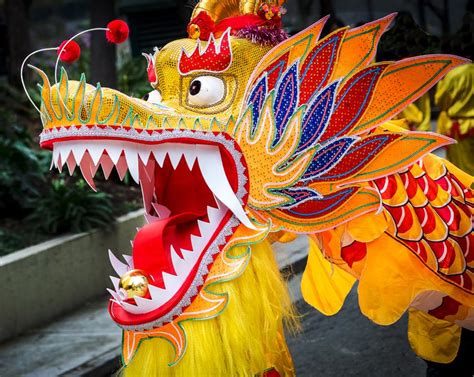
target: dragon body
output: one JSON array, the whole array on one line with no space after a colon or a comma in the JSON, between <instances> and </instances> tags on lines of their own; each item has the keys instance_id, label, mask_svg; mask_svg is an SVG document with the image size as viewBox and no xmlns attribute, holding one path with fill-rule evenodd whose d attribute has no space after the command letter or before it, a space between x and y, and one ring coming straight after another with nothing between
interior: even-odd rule
<instances>
[{"instance_id":1,"label":"dragon body","mask_svg":"<svg viewBox=\"0 0 474 377\"><path fill-rule=\"evenodd\" d=\"M354 29L344 28L319 39L326 18L294 36L272 44L258 44L230 27L220 32L218 14L206 15L206 3L201 3L189 30L203 34L209 18L213 29L206 41L190 38L174 41L147 57L149 78L154 90L145 101L110 89L69 80L64 70L58 83L51 85L45 73L36 69L43 80L41 114L44 127L40 145L53 151L53 163L58 167L79 168L87 182L94 188L93 178L100 167L106 179L114 167L122 178L127 172L141 187L148 224L139 230L133 244L133 254L122 261L110 254L117 276L112 278L110 316L124 331L123 351L124 373L189 375L191 369L214 375L254 375L260 373L294 374L282 332L283 320L292 316L287 293L274 261L267 235L279 240L303 233L310 238L310 253L302 283L303 298L325 314L336 314L357 278L361 311L372 320L383 325L394 323L408 309L417 329L445 324L455 335L444 345L447 357L438 357L413 330L409 340L421 356L446 362L455 357L461 327L474 329L474 256L472 232L472 177L429 152L452 141L435 133L402 131L390 119L423 94L451 69L467 62L462 58L445 55L420 56L395 62L373 63L377 44L394 14ZM145 295L126 296L120 279L132 270L148 278ZM236 9L225 16L251 13Z\"/></svg>"}]
</instances>

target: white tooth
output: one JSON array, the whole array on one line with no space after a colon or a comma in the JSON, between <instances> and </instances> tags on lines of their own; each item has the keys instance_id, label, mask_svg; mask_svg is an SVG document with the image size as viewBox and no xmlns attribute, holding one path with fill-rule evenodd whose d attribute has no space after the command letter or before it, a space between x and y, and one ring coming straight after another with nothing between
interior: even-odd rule
<instances>
[{"instance_id":1,"label":"white tooth","mask_svg":"<svg viewBox=\"0 0 474 377\"><path fill-rule=\"evenodd\" d=\"M120 288L118 292L118 295L121 299L121 301L126 300L128 299L128 295L125 289L121 288Z\"/></svg>"},{"instance_id":2,"label":"white tooth","mask_svg":"<svg viewBox=\"0 0 474 377\"><path fill-rule=\"evenodd\" d=\"M214 226L211 224L207 222L201 220L197 220L197 222L201 235L202 238L208 239L211 235L212 231L214 230Z\"/></svg>"},{"instance_id":3,"label":"white tooth","mask_svg":"<svg viewBox=\"0 0 474 377\"><path fill-rule=\"evenodd\" d=\"M108 179L112 170L113 170L114 164L111 159L107 154L103 154L100 160L100 162L105 179Z\"/></svg>"},{"instance_id":4,"label":"white tooth","mask_svg":"<svg viewBox=\"0 0 474 377\"><path fill-rule=\"evenodd\" d=\"M189 266L193 266L193 263L198 259L200 254L199 251L196 251L196 252L184 249L181 249L181 252L183 256L183 259L188 267L189 270Z\"/></svg>"},{"instance_id":5,"label":"white tooth","mask_svg":"<svg viewBox=\"0 0 474 377\"><path fill-rule=\"evenodd\" d=\"M79 164L82 160L84 154L86 150L86 146L81 144L74 144L71 149L75 159L76 163Z\"/></svg>"},{"instance_id":6,"label":"white tooth","mask_svg":"<svg viewBox=\"0 0 474 377\"><path fill-rule=\"evenodd\" d=\"M95 191L97 191L93 178L92 171L93 169L92 160L89 154L90 153L85 153L80 164L80 169L83 176L83 177L90 187Z\"/></svg>"},{"instance_id":7,"label":"white tooth","mask_svg":"<svg viewBox=\"0 0 474 377\"><path fill-rule=\"evenodd\" d=\"M76 161L74 157L73 153L70 153L68 158L67 159L67 163L69 174L72 175L77 165L76 166Z\"/></svg>"},{"instance_id":8,"label":"white tooth","mask_svg":"<svg viewBox=\"0 0 474 377\"><path fill-rule=\"evenodd\" d=\"M195 235L191 235L191 237L190 237L193 250L194 253L198 253L202 251L205 246L207 242L206 241L203 237L200 237Z\"/></svg>"},{"instance_id":9,"label":"white tooth","mask_svg":"<svg viewBox=\"0 0 474 377\"><path fill-rule=\"evenodd\" d=\"M61 156L60 154L58 161L58 165L57 167L59 172L61 173L62 171L63 165L64 163L61 158Z\"/></svg>"},{"instance_id":10,"label":"white tooth","mask_svg":"<svg viewBox=\"0 0 474 377\"><path fill-rule=\"evenodd\" d=\"M49 170L52 170L54 166L54 159L52 156L51 161L51 162Z\"/></svg>"},{"instance_id":11,"label":"white tooth","mask_svg":"<svg viewBox=\"0 0 474 377\"><path fill-rule=\"evenodd\" d=\"M207 208L207 212L210 224L217 224L222 218L223 211L218 208L215 208L211 206L208 206Z\"/></svg>"},{"instance_id":12,"label":"white tooth","mask_svg":"<svg viewBox=\"0 0 474 377\"><path fill-rule=\"evenodd\" d=\"M116 169L118 173L120 180L123 180L126 174L127 170L127 163L125 157L122 155L121 155L118 161L115 165L116 165Z\"/></svg>"},{"instance_id":13,"label":"white tooth","mask_svg":"<svg viewBox=\"0 0 474 377\"><path fill-rule=\"evenodd\" d=\"M107 147L107 152L109 156L114 164L115 165L117 165L117 163L122 153L123 149L121 146L112 144L109 144Z\"/></svg>"},{"instance_id":14,"label":"white tooth","mask_svg":"<svg viewBox=\"0 0 474 377\"><path fill-rule=\"evenodd\" d=\"M172 144L168 150L168 154L172 165L174 169L176 169L181 159L183 153L182 152L179 147Z\"/></svg>"},{"instance_id":15,"label":"white tooth","mask_svg":"<svg viewBox=\"0 0 474 377\"><path fill-rule=\"evenodd\" d=\"M146 174L146 178L149 182L153 182L154 185L155 177L155 162L151 160L149 160L149 161L146 165L142 164L140 165L144 167L144 173Z\"/></svg>"},{"instance_id":16,"label":"white tooth","mask_svg":"<svg viewBox=\"0 0 474 377\"><path fill-rule=\"evenodd\" d=\"M139 166L140 184L142 195L145 210L147 213L150 211L153 197L154 189L154 176L150 177L149 176L146 171L146 167L144 166L142 162L139 162Z\"/></svg>"},{"instance_id":17,"label":"white tooth","mask_svg":"<svg viewBox=\"0 0 474 377\"><path fill-rule=\"evenodd\" d=\"M244 225L251 229L256 229L247 216L239 201L228 182L222 162L219 149L217 147L206 145L197 146L199 165L204 179L209 188L222 203L225 204Z\"/></svg>"},{"instance_id":18,"label":"white tooth","mask_svg":"<svg viewBox=\"0 0 474 377\"><path fill-rule=\"evenodd\" d=\"M106 288L107 290L115 300L120 302L122 299L119 294L115 291L109 288Z\"/></svg>"},{"instance_id":19,"label":"white tooth","mask_svg":"<svg viewBox=\"0 0 474 377\"><path fill-rule=\"evenodd\" d=\"M163 280L167 291L171 293L171 295L175 293L180 288L182 283L183 283L183 279L179 276L163 272Z\"/></svg>"},{"instance_id":20,"label":"white tooth","mask_svg":"<svg viewBox=\"0 0 474 377\"><path fill-rule=\"evenodd\" d=\"M164 303L171 298L174 292L172 292L166 289L162 289L153 285L148 285L149 292L153 300L156 304L158 306Z\"/></svg>"},{"instance_id":21,"label":"white tooth","mask_svg":"<svg viewBox=\"0 0 474 377\"><path fill-rule=\"evenodd\" d=\"M134 314L143 314L144 312L142 309L135 305L127 303L128 302L123 301L118 304L120 305L128 312Z\"/></svg>"},{"instance_id":22,"label":"white tooth","mask_svg":"<svg viewBox=\"0 0 474 377\"><path fill-rule=\"evenodd\" d=\"M153 149L153 153L156 161L160 167L162 167L166 154L165 150L163 149L162 145L158 145Z\"/></svg>"},{"instance_id":23,"label":"white tooth","mask_svg":"<svg viewBox=\"0 0 474 377\"><path fill-rule=\"evenodd\" d=\"M60 150L59 145L53 147L53 162L55 167L58 167L60 155Z\"/></svg>"},{"instance_id":24,"label":"white tooth","mask_svg":"<svg viewBox=\"0 0 474 377\"><path fill-rule=\"evenodd\" d=\"M59 154L58 163L58 168L61 172L63 166L66 162L70 153L70 147L61 143L57 145L57 146Z\"/></svg>"},{"instance_id":25,"label":"white tooth","mask_svg":"<svg viewBox=\"0 0 474 377\"><path fill-rule=\"evenodd\" d=\"M159 221L159 217L153 216L146 213L145 216L145 218L148 224L155 223L153 222Z\"/></svg>"},{"instance_id":26,"label":"white tooth","mask_svg":"<svg viewBox=\"0 0 474 377\"><path fill-rule=\"evenodd\" d=\"M126 254L122 255L124 259L130 268L133 269L134 267L133 261L133 257L128 255L124 255ZM133 248L133 243L132 246ZM132 240L131 242L133 242Z\"/></svg>"},{"instance_id":27,"label":"white tooth","mask_svg":"<svg viewBox=\"0 0 474 377\"><path fill-rule=\"evenodd\" d=\"M144 165L147 165L151 151L148 147L144 146L140 148L138 148L138 153L140 157L140 158Z\"/></svg>"},{"instance_id":28,"label":"white tooth","mask_svg":"<svg viewBox=\"0 0 474 377\"><path fill-rule=\"evenodd\" d=\"M156 307L156 303L153 301L149 299L144 298L137 296L133 296L134 299L138 308L144 312L148 312L154 310Z\"/></svg>"},{"instance_id":29,"label":"white tooth","mask_svg":"<svg viewBox=\"0 0 474 377\"><path fill-rule=\"evenodd\" d=\"M138 184L139 182L139 173L138 160L138 156L137 151L131 148L126 148L124 151L126 160L130 174L135 182Z\"/></svg>"},{"instance_id":30,"label":"white tooth","mask_svg":"<svg viewBox=\"0 0 474 377\"><path fill-rule=\"evenodd\" d=\"M98 163L102 155L104 150L104 146L97 143L90 143L87 145L87 149L91 157L94 164L94 165L98 165Z\"/></svg>"},{"instance_id":31,"label":"white tooth","mask_svg":"<svg viewBox=\"0 0 474 377\"><path fill-rule=\"evenodd\" d=\"M187 164L189 168L189 170L192 170L192 168L197 157L196 147L195 145L187 144L182 144L186 147L182 150L184 151L184 156Z\"/></svg>"},{"instance_id":32,"label":"white tooth","mask_svg":"<svg viewBox=\"0 0 474 377\"><path fill-rule=\"evenodd\" d=\"M166 206L156 203L152 203L152 205L156 212L159 218L168 218L171 212Z\"/></svg>"},{"instance_id":33,"label":"white tooth","mask_svg":"<svg viewBox=\"0 0 474 377\"><path fill-rule=\"evenodd\" d=\"M120 280L119 278L113 276L109 276L109 277L111 280L113 284L115 291L118 291L119 290L119 286Z\"/></svg>"},{"instance_id":34,"label":"white tooth","mask_svg":"<svg viewBox=\"0 0 474 377\"><path fill-rule=\"evenodd\" d=\"M110 249L108 251L111 264L117 274L120 276L124 275L128 270L128 266L120 261L112 252Z\"/></svg>"},{"instance_id":35,"label":"white tooth","mask_svg":"<svg viewBox=\"0 0 474 377\"><path fill-rule=\"evenodd\" d=\"M188 269L189 264L184 261L176 252L173 246L171 246L170 249L171 257L173 265L175 271L178 276L185 276L189 268Z\"/></svg>"}]
</instances>

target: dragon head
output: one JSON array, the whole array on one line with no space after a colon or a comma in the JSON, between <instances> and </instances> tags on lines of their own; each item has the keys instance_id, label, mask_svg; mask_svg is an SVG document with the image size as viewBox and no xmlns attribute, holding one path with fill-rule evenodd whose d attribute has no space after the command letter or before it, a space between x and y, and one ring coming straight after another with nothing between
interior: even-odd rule
<instances>
[{"instance_id":1,"label":"dragon head","mask_svg":"<svg viewBox=\"0 0 474 377\"><path fill-rule=\"evenodd\" d=\"M58 84L52 85L41 70L34 68L43 79L41 113L44 129L41 135L41 147L53 150L53 164L61 169L66 164L71 172L77 165L88 183L94 188L93 178L100 166L107 178L114 166L122 178L128 172L141 187L148 224L139 230L133 242L133 255L123 263L111 254L111 261L119 276L111 278L114 284L109 310L113 320L127 331L156 331L191 315L190 308L206 301L205 286L224 277L237 276L246 264L227 259L225 252L237 243L244 244L265 238L268 233L281 230L296 233L313 233L323 231L380 207L380 197L370 181L404 169L426 153L449 142L440 136L424 133L393 132L381 126L426 91L450 69L464 62L461 58L446 55L417 57L395 62L373 63L378 40L395 16L389 16L354 29L342 28L319 40L326 18L288 39L268 14L279 14L260 7L246 11L238 8L223 16L208 14L198 6L188 29L193 36L208 40L188 38L175 41L147 56L149 78L154 90L144 99L133 98L115 90L87 84L84 77L72 82L63 70ZM130 295L123 285L138 275L146 287ZM209 317L216 314L217 307L202 314Z\"/></svg>"}]
</instances>

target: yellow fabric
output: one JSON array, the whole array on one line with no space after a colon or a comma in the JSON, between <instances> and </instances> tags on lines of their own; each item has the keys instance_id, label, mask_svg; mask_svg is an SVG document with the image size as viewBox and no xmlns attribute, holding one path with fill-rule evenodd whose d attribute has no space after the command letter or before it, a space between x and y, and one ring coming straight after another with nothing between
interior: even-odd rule
<instances>
[{"instance_id":1,"label":"yellow fabric","mask_svg":"<svg viewBox=\"0 0 474 377\"><path fill-rule=\"evenodd\" d=\"M414 102L406 107L396 118L399 119L404 119L407 121L406 125L406 129L422 131L431 131L431 108L429 95L430 94L426 93Z\"/></svg>"},{"instance_id":2,"label":"yellow fabric","mask_svg":"<svg viewBox=\"0 0 474 377\"><path fill-rule=\"evenodd\" d=\"M447 155L449 160L459 167L474 176L474 70L474 63L458 66L445 76L438 84L436 89L435 102L441 111L438 119L437 128L437 132L455 138L459 143L448 147Z\"/></svg>"},{"instance_id":3,"label":"yellow fabric","mask_svg":"<svg viewBox=\"0 0 474 377\"><path fill-rule=\"evenodd\" d=\"M428 290L434 290L439 291L468 306L474 306L474 297L467 292L460 289L426 267L407 247L387 234L385 234L367 245L367 254L364 268L360 280L358 289L359 293L359 303L362 313L378 324L389 325L397 321L404 313L415 298L422 292Z\"/></svg>"},{"instance_id":4,"label":"yellow fabric","mask_svg":"<svg viewBox=\"0 0 474 377\"><path fill-rule=\"evenodd\" d=\"M351 237L356 240L360 242L369 242L381 236L387 228L387 222L383 213L377 214L375 212L371 212L348 222L347 226L347 230Z\"/></svg>"},{"instance_id":5,"label":"yellow fabric","mask_svg":"<svg viewBox=\"0 0 474 377\"><path fill-rule=\"evenodd\" d=\"M334 264L331 263L325 258L313 239L309 237L309 252L308 261L302 277L301 286L302 295L306 302L313 306L322 313L329 316L338 313L342 306L356 279L351 275Z\"/></svg>"},{"instance_id":6,"label":"yellow fabric","mask_svg":"<svg viewBox=\"0 0 474 377\"><path fill-rule=\"evenodd\" d=\"M453 323L437 319L427 313L410 308L409 310L408 325L408 337L411 347L416 354L426 360L442 363L448 363L454 360L457 354L459 348L461 336L461 328Z\"/></svg>"},{"instance_id":7,"label":"yellow fabric","mask_svg":"<svg viewBox=\"0 0 474 377\"><path fill-rule=\"evenodd\" d=\"M253 376L272 366L276 368L282 376L294 376L292 362L283 335L283 321L289 322L291 328L295 328L295 317L286 285L280 274L269 243L265 241L251 247L252 251L251 261L242 276L229 282L215 285L212 289L217 292L228 293L231 298L222 314L210 320L184 321L183 326L188 338L186 354L176 365L169 367L168 363L174 360L174 351L170 344L162 338L143 339L134 357L126 368L121 371L124 376L180 376L184 377L195 376ZM236 256L245 251L237 246L235 250Z\"/></svg>"}]
</instances>

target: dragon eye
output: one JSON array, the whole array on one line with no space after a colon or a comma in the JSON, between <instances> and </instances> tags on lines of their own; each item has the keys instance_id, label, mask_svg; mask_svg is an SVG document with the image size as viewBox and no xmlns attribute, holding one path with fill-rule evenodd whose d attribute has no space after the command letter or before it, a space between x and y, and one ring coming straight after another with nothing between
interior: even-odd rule
<instances>
[{"instance_id":1,"label":"dragon eye","mask_svg":"<svg viewBox=\"0 0 474 377\"><path fill-rule=\"evenodd\" d=\"M225 95L225 86L223 80L217 77L213 76L201 76L194 79L191 83L189 87L189 92L188 101L190 105L203 107L212 105L217 103L223 99Z\"/></svg>"},{"instance_id":2,"label":"dragon eye","mask_svg":"<svg viewBox=\"0 0 474 377\"><path fill-rule=\"evenodd\" d=\"M154 90L144 95L142 98L145 101L154 104L160 104L162 99L160 92L156 90Z\"/></svg>"}]
</instances>

